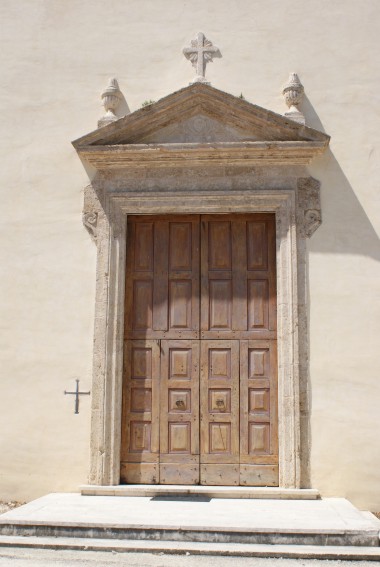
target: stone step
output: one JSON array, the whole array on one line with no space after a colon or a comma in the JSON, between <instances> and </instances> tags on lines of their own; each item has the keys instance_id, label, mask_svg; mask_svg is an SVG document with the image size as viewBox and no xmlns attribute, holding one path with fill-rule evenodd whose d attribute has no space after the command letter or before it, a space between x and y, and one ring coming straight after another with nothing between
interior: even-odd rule
<instances>
[{"instance_id":1,"label":"stone step","mask_svg":"<svg viewBox=\"0 0 380 567\"><path fill-rule=\"evenodd\" d=\"M277 545L226 543L211 543L189 542L125 540L115 539L32 537L14 536L0 536L0 548L26 548L62 550L72 550L121 552L137 552L188 555L221 556L279 558L311 559L380 561L380 547L330 546L286 545Z\"/></svg>"},{"instance_id":2,"label":"stone step","mask_svg":"<svg viewBox=\"0 0 380 567\"><path fill-rule=\"evenodd\" d=\"M188 526L168 527L146 524L142 526L130 524L122 525L99 525L91 523L81 524L37 522L14 522L0 524L0 535L10 536L41 537L115 539L176 542L181 541L211 543L209 542L220 543L301 545L334 546L379 546L379 533L377 529L357 530L350 529L346 530L322 529L317 530L284 528L280 529L262 528L249 529L207 527L194 527Z\"/></svg>"},{"instance_id":3,"label":"stone step","mask_svg":"<svg viewBox=\"0 0 380 567\"><path fill-rule=\"evenodd\" d=\"M212 498L247 499L269 499L292 500L313 500L320 499L320 494L318 490L314 489L286 489L275 487L244 487L222 486L180 485L145 485L139 484L131 485L102 486L86 485L80 487L81 495L92 496L115 496L138 497L172 496L189 495L197 495Z\"/></svg>"},{"instance_id":4,"label":"stone step","mask_svg":"<svg viewBox=\"0 0 380 567\"><path fill-rule=\"evenodd\" d=\"M186 542L234 544L348 546L379 547L379 527L373 518L364 515L345 499L296 500L246 499L214 499L200 495L186 495L145 497L87 496L76 494L51 494L0 516L0 535L9 536L112 539L137 540L151 542Z\"/></svg>"}]
</instances>

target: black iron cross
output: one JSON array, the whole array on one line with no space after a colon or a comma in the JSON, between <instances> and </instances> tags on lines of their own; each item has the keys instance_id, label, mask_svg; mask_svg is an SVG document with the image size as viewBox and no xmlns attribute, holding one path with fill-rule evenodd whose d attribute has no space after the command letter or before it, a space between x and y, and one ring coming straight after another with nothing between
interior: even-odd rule
<instances>
[{"instance_id":1,"label":"black iron cross","mask_svg":"<svg viewBox=\"0 0 380 567\"><path fill-rule=\"evenodd\" d=\"M75 414L79 414L79 396L82 395L90 395L90 391L86 392L80 392L79 389L79 379L76 379L76 390L73 392L69 392L65 390L64 393L65 395L70 394L71 394L76 396L75 401Z\"/></svg>"}]
</instances>

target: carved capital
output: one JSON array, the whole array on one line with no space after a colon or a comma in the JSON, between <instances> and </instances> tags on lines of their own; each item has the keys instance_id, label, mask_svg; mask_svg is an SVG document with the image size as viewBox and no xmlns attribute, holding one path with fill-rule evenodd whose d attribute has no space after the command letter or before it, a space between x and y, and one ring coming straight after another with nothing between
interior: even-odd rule
<instances>
[{"instance_id":1,"label":"carved capital","mask_svg":"<svg viewBox=\"0 0 380 567\"><path fill-rule=\"evenodd\" d=\"M97 238L97 231L98 213L94 212L83 212L82 216L82 220L85 227L88 231L90 235L94 242L96 242Z\"/></svg>"},{"instance_id":2,"label":"carved capital","mask_svg":"<svg viewBox=\"0 0 380 567\"><path fill-rule=\"evenodd\" d=\"M320 182L312 177L306 178L299 178L297 183L298 195L298 224L299 234L304 237L311 237L312 235L322 223L321 207L320 200Z\"/></svg>"},{"instance_id":3,"label":"carved capital","mask_svg":"<svg viewBox=\"0 0 380 567\"><path fill-rule=\"evenodd\" d=\"M95 243L97 242L99 221L99 216L102 210L98 195L93 185L90 184L84 188L84 202L82 216L82 220L83 224L87 230L90 235L92 239Z\"/></svg>"},{"instance_id":4,"label":"carved capital","mask_svg":"<svg viewBox=\"0 0 380 567\"><path fill-rule=\"evenodd\" d=\"M312 235L322 223L321 212L322 211L314 209L310 209L305 211L304 216L304 228L306 237L311 237Z\"/></svg>"}]
</instances>

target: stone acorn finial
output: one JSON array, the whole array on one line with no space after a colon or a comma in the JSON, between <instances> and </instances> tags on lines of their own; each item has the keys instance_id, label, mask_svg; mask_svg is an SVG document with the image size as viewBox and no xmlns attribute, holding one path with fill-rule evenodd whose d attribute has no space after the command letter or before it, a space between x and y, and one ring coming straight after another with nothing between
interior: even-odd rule
<instances>
[{"instance_id":1,"label":"stone acorn finial","mask_svg":"<svg viewBox=\"0 0 380 567\"><path fill-rule=\"evenodd\" d=\"M98 128L106 125L117 120L118 118L115 113L123 97L123 96L119 88L118 82L116 78L111 78L107 87L102 93L101 96L106 113L98 122Z\"/></svg>"},{"instance_id":2,"label":"stone acorn finial","mask_svg":"<svg viewBox=\"0 0 380 567\"><path fill-rule=\"evenodd\" d=\"M289 118L301 124L305 125L305 118L301 111L298 108L298 106L301 102L303 98L304 94L304 88L297 74L298 73L290 73L288 81L283 88L282 93L284 95L285 101L289 109L284 115Z\"/></svg>"}]
</instances>

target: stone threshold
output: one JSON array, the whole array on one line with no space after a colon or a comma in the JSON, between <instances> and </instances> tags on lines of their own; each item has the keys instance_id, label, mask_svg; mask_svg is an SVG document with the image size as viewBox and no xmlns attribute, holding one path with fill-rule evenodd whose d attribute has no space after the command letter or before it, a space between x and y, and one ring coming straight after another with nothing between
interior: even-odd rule
<instances>
[{"instance_id":1,"label":"stone threshold","mask_svg":"<svg viewBox=\"0 0 380 567\"><path fill-rule=\"evenodd\" d=\"M136 485L131 484L129 485L106 486L84 485L80 487L81 494L85 496L115 496L138 497L153 497L166 496L170 497L179 496L201 496L211 498L250 499L268 499L291 500L316 500L321 498L319 491L316 489L299 489L272 487L250 487L185 485L144 485L140 484Z\"/></svg>"}]
</instances>

